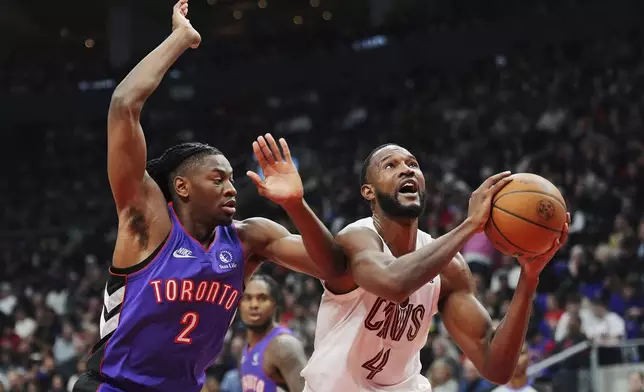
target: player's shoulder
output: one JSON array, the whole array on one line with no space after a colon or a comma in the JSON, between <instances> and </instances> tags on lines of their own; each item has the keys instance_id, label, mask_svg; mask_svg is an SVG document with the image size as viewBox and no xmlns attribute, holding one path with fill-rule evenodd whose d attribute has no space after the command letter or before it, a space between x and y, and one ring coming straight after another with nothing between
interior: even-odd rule
<instances>
[{"instance_id":1,"label":"player's shoulder","mask_svg":"<svg viewBox=\"0 0 644 392\"><path fill-rule=\"evenodd\" d=\"M241 242L269 242L271 239L284 236L290 234L287 229L272 220L261 217L252 217L239 221L237 220L233 221L233 226L239 235Z\"/></svg>"},{"instance_id":2,"label":"player's shoulder","mask_svg":"<svg viewBox=\"0 0 644 392\"><path fill-rule=\"evenodd\" d=\"M293 347L297 348L302 346L302 343L298 340L294 334L289 331L285 330L274 337L272 341L279 347L286 348L293 348Z\"/></svg>"},{"instance_id":3,"label":"player's shoulder","mask_svg":"<svg viewBox=\"0 0 644 392\"><path fill-rule=\"evenodd\" d=\"M377 236L377 233L373 224L373 221L371 217L367 217L355 221L347 225L341 230L340 230L336 236L341 236L352 235L356 233L371 233L371 235Z\"/></svg>"},{"instance_id":4,"label":"player's shoulder","mask_svg":"<svg viewBox=\"0 0 644 392\"><path fill-rule=\"evenodd\" d=\"M382 242L378 234L369 222L371 218L364 218L348 225L335 235L335 239L338 244L344 248L352 248L371 247L376 244L378 248L382 248Z\"/></svg>"},{"instance_id":5,"label":"player's shoulder","mask_svg":"<svg viewBox=\"0 0 644 392\"><path fill-rule=\"evenodd\" d=\"M296 338L293 334L286 331L277 335L272 339L267 348L268 354L278 360L281 360L289 358L297 357L304 353L304 347L301 341Z\"/></svg>"}]
</instances>

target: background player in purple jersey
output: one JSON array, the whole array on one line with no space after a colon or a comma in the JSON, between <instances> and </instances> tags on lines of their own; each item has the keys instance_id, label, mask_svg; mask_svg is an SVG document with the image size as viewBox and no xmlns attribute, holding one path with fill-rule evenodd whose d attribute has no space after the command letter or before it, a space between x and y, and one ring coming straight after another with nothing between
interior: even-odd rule
<instances>
[{"instance_id":1,"label":"background player in purple jersey","mask_svg":"<svg viewBox=\"0 0 644 392\"><path fill-rule=\"evenodd\" d=\"M282 206L302 233L302 237L293 235L279 224L260 217L234 222L235 194L231 164L216 148L200 143L187 143L172 147L146 167L146 142L139 120L143 104L159 84L166 71L185 50L199 46L201 37L187 19L188 0L181 0L173 7L173 33L133 69L114 91L108 115L108 175L119 218L118 232L109 279L104 292L104 304L100 327L100 340L94 347L88 363L89 371L81 376L73 390L110 392L131 391L198 392L205 381L204 371L220 353L227 328L234 317L244 284L263 260L269 259L292 269L326 279L344 270L343 260L336 255L332 236L304 202L302 184L285 141L280 139L284 157L272 136L261 137L252 145L265 177L263 181L254 173L247 173L257 186L260 194Z\"/></svg>"},{"instance_id":2,"label":"background player in purple jersey","mask_svg":"<svg viewBox=\"0 0 644 392\"><path fill-rule=\"evenodd\" d=\"M304 387L304 379L299 375L307 361L302 344L293 336L291 331L278 325L277 321L281 304L280 286L270 277L265 275L254 275L248 284L240 303L240 312L242 321L247 328L247 345L243 348L240 369L240 374L242 378L242 391L247 392L277 392L283 390L291 392L301 392Z\"/></svg>"}]
</instances>

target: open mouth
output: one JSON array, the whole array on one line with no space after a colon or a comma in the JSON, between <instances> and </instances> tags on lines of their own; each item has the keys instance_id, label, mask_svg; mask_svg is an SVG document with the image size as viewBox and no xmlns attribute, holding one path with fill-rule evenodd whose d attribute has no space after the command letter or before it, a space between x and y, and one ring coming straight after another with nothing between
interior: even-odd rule
<instances>
[{"instance_id":1,"label":"open mouth","mask_svg":"<svg viewBox=\"0 0 644 392\"><path fill-rule=\"evenodd\" d=\"M398 193L408 195L413 195L418 193L418 185L415 180L410 179L402 182L398 188Z\"/></svg>"}]
</instances>

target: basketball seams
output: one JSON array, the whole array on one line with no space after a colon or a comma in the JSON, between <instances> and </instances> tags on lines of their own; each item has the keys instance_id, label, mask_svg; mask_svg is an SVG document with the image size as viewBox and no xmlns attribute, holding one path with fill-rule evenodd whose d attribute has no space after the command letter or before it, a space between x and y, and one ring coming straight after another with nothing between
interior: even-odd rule
<instances>
[{"instance_id":1,"label":"basketball seams","mask_svg":"<svg viewBox=\"0 0 644 392\"><path fill-rule=\"evenodd\" d=\"M536 222L531 221L531 220L516 214L505 209L497 206L493 206L493 208L498 209L498 210L503 212L516 218L532 224L539 227L549 231L554 232L560 233L563 231L561 230L553 229L553 228L546 226Z\"/></svg>"},{"instance_id":2,"label":"basketball seams","mask_svg":"<svg viewBox=\"0 0 644 392\"><path fill-rule=\"evenodd\" d=\"M565 209L563 210L567 210L567 208L565 204L560 200L552 194L547 192L535 190L517 190L513 191L510 191L503 193L497 198L493 201L493 206L495 206L497 202L505 196L507 195L521 193L532 193L547 196L555 201L559 204Z\"/></svg>"},{"instance_id":3,"label":"basketball seams","mask_svg":"<svg viewBox=\"0 0 644 392\"><path fill-rule=\"evenodd\" d=\"M518 250L522 251L527 253L536 254L536 252L530 251L522 248L518 246L508 239L500 230L496 224L493 218L493 214L491 214L489 219L492 224L499 235L509 244Z\"/></svg>"}]
</instances>

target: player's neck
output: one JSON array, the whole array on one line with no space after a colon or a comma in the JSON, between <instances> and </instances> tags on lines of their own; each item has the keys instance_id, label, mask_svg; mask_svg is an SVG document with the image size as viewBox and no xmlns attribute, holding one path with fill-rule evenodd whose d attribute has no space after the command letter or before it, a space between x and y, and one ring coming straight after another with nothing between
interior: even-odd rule
<instances>
[{"instance_id":1,"label":"player's neck","mask_svg":"<svg viewBox=\"0 0 644 392\"><path fill-rule=\"evenodd\" d=\"M374 213L373 218L374 226L394 255L398 257L416 250L416 244L418 229L418 219L393 219L381 213Z\"/></svg>"},{"instance_id":2,"label":"player's neck","mask_svg":"<svg viewBox=\"0 0 644 392\"><path fill-rule=\"evenodd\" d=\"M513 389L518 389L528 385L528 379L527 374L526 376L522 376L514 378L513 377L507 385L508 386Z\"/></svg>"},{"instance_id":3,"label":"player's neck","mask_svg":"<svg viewBox=\"0 0 644 392\"><path fill-rule=\"evenodd\" d=\"M193 215L188 207L183 204L174 206L176 214L184 229L195 239L205 247L207 247L214 241L214 237L216 226L199 221L193 217Z\"/></svg>"},{"instance_id":4,"label":"player's neck","mask_svg":"<svg viewBox=\"0 0 644 392\"><path fill-rule=\"evenodd\" d=\"M266 337L277 325L274 323L269 323L267 327L261 330L256 330L247 328L247 339L248 347L250 348L254 347L257 343Z\"/></svg>"}]
</instances>

